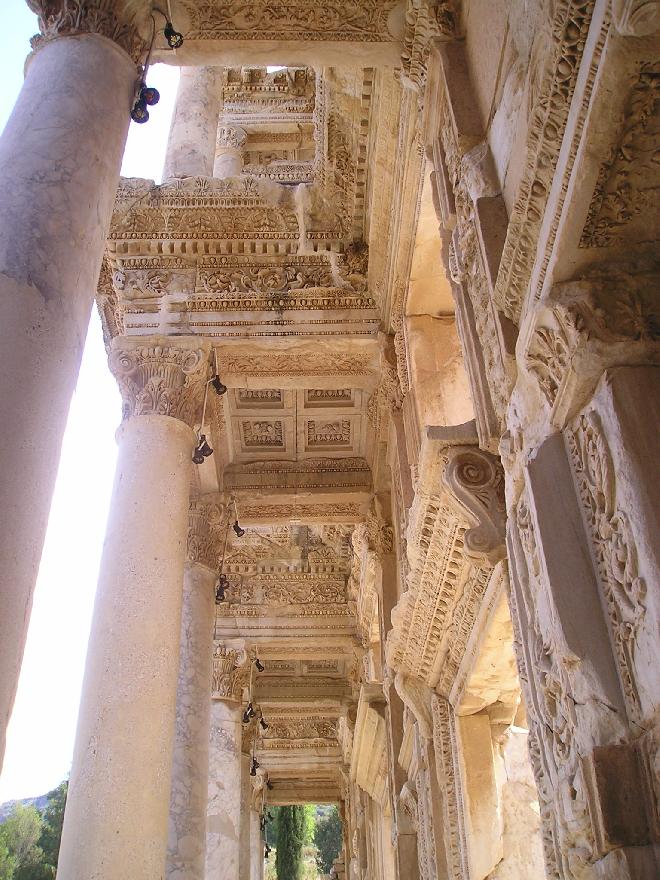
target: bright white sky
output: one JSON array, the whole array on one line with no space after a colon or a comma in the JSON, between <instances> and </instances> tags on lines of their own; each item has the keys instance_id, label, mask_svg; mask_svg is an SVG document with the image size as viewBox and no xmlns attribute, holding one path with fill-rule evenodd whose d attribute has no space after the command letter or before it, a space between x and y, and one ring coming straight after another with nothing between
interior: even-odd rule
<instances>
[{"instance_id":1,"label":"bright white sky","mask_svg":"<svg viewBox=\"0 0 660 880\"><path fill-rule=\"evenodd\" d=\"M115 431L120 421L121 406L116 384L108 369L98 315L94 307L77 387L70 410L40 569L17 698L10 724L3 772L0 781L0 802L42 794L56 786L69 772L94 595L116 461ZM160 180L178 78L178 69L160 65L151 69L147 82L160 90L161 102L150 110L151 118L145 125L131 125L121 174ZM3 0L3 51L0 55L0 131L4 127L22 83L24 59L29 51L29 39L36 31L36 19L22 0Z\"/></svg>"}]
</instances>

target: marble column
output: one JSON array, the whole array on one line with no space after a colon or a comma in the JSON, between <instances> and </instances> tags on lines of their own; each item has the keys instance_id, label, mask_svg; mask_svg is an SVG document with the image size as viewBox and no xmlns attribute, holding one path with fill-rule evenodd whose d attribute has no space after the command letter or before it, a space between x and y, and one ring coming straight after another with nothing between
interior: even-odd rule
<instances>
[{"instance_id":1,"label":"marble column","mask_svg":"<svg viewBox=\"0 0 660 880\"><path fill-rule=\"evenodd\" d=\"M193 337L115 338L109 360L124 396L124 421L118 432L119 452L111 509L96 596L58 868L58 880L127 880L150 880L164 875L175 723L182 597L194 435L191 426L199 414L208 364L208 347Z\"/></svg>"},{"instance_id":2,"label":"marble column","mask_svg":"<svg viewBox=\"0 0 660 880\"><path fill-rule=\"evenodd\" d=\"M217 698L211 702L210 748L209 766L206 862L206 880L239 880L239 865L241 810L241 747L242 739L241 704Z\"/></svg>"},{"instance_id":3,"label":"marble column","mask_svg":"<svg viewBox=\"0 0 660 880\"><path fill-rule=\"evenodd\" d=\"M255 809L251 809L249 822L250 842L249 880L263 880L264 872L264 860L265 842L261 833L260 820L260 813Z\"/></svg>"},{"instance_id":4,"label":"marble column","mask_svg":"<svg viewBox=\"0 0 660 880\"><path fill-rule=\"evenodd\" d=\"M0 140L0 378L2 470L0 474L0 573L0 618L3 622L0 643L0 765L4 751L5 731L14 701L31 606L70 401L75 386L110 219L130 117L137 68L126 50L139 42L121 3L101 21L81 16L77 30L58 35L58 15L41 22L47 36L36 39L37 51L28 59L25 82ZM33 11L47 9L52 13L67 3L30 1ZM121 24L124 48L106 37L119 33ZM83 33L98 26L100 33ZM79 5L94 8L93 0Z\"/></svg>"},{"instance_id":5,"label":"marble column","mask_svg":"<svg viewBox=\"0 0 660 880\"><path fill-rule=\"evenodd\" d=\"M213 173L214 177L222 179L234 177L240 175L243 165L243 149L247 136L245 131L241 127L221 125L217 129L215 158Z\"/></svg>"},{"instance_id":6,"label":"marble column","mask_svg":"<svg viewBox=\"0 0 660 880\"><path fill-rule=\"evenodd\" d=\"M163 179L180 178L191 176L209 177L213 175L214 155L222 86L221 68L207 67L185 67L181 69L174 113L170 129L163 175Z\"/></svg>"},{"instance_id":7,"label":"marble column","mask_svg":"<svg viewBox=\"0 0 660 880\"><path fill-rule=\"evenodd\" d=\"M214 589L222 547L223 527L221 511L215 504L193 499L189 507L187 558L184 573L181 642L177 696L176 725L170 804L168 852L166 871L167 880L203 880L206 843L206 817L209 761L209 733L213 643Z\"/></svg>"}]
</instances>

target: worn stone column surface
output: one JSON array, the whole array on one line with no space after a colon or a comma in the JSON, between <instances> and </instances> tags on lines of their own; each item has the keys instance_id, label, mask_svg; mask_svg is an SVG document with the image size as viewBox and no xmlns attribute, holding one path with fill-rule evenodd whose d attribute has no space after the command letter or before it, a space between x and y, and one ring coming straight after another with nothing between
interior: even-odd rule
<instances>
[{"instance_id":1,"label":"worn stone column surface","mask_svg":"<svg viewBox=\"0 0 660 880\"><path fill-rule=\"evenodd\" d=\"M217 505L194 499L189 507L187 557L184 572L180 651L176 717L176 735L173 760L166 876L169 880L203 880L206 842L206 817L209 759L209 735L213 640L214 591L221 548L222 526L221 513Z\"/></svg>"},{"instance_id":2,"label":"worn stone column surface","mask_svg":"<svg viewBox=\"0 0 660 880\"><path fill-rule=\"evenodd\" d=\"M0 643L0 765L4 751L5 731L13 705L31 607L70 400L75 386L114 199L129 122L136 68L127 51L139 42L121 2L101 21L81 15L75 33L71 27L60 37L57 8L67 3L30 1L32 10L55 13L42 25L46 33L28 62L25 81L12 114L0 138L0 378L2 469L0 473L0 618L3 622ZM122 21L126 26L121 35L124 48L106 37L116 34ZM83 32L99 27L103 34Z\"/></svg>"},{"instance_id":3,"label":"worn stone column surface","mask_svg":"<svg viewBox=\"0 0 660 880\"><path fill-rule=\"evenodd\" d=\"M243 165L243 149L247 136L245 131L241 127L221 125L217 129L215 157L213 172L214 177L223 179L236 176L241 173Z\"/></svg>"},{"instance_id":4,"label":"worn stone column surface","mask_svg":"<svg viewBox=\"0 0 660 880\"><path fill-rule=\"evenodd\" d=\"M264 868L264 859L265 843L262 836L260 825L260 816L257 810L251 808L250 813L249 829L250 837L250 867L249 876L250 880L263 880Z\"/></svg>"},{"instance_id":5,"label":"worn stone column surface","mask_svg":"<svg viewBox=\"0 0 660 880\"><path fill-rule=\"evenodd\" d=\"M107 533L102 557L86 667L58 869L58 880L153 880L164 875L175 721L181 612L194 435L191 426L200 407L209 353L195 338L178 338L173 346L163 336L137 339L115 339L109 360L124 396L124 421L118 432L119 453Z\"/></svg>"},{"instance_id":6,"label":"worn stone column surface","mask_svg":"<svg viewBox=\"0 0 660 880\"><path fill-rule=\"evenodd\" d=\"M210 177L213 171L216 136L221 99L221 68L207 67L190 67L181 69L175 108L170 130L163 174L163 179L193 176Z\"/></svg>"},{"instance_id":7,"label":"worn stone column surface","mask_svg":"<svg viewBox=\"0 0 660 880\"><path fill-rule=\"evenodd\" d=\"M207 822L206 880L238 880L239 870L241 793L241 745L242 737L240 704L224 700L212 700L211 706L210 745Z\"/></svg>"}]
</instances>

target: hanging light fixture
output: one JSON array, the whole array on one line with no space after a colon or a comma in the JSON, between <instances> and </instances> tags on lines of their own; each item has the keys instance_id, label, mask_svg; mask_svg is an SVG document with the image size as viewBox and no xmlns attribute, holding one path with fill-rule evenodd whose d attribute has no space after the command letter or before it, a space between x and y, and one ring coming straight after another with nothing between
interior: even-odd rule
<instances>
[{"instance_id":1,"label":"hanging light fixture","mask_svg":"<svg viewBox=\"0 0 660 880\"><path fill-rule=\"evenodd\" d=\"M241 537L245 534L245 530L240 526L238 520L235 520L234 524L233 525L233 530L237 536L237 537Z\"/></svg>"},{"instance_id":2,"label":"hanging light fixture","mask_svg":"<svg viewBox=\"0 0 660 880\"><path fill-rule=\"evenodd\" d=\"M255 657L255 665L258 672L264 672L265 668L264 664L260 661L258 657Z\"/></svg>"},{"instance_id":3,"label":"hanging light fixture","mask_svg":"<svg viewBox=\"0 0 660 880\"><path fill-rule=\"evenodd\" d=\"M256 758L253 753L249 774L250 776L255 777L257 773L257 769L260 767L260 763L258 762Z\"/></svg>"},{"instance_id":4,"label":"hanging light fixture","mask_svg":"<svg viewBox=\"0 0 660 880\"><path fill-rule=\"evenodd\" d=\"M224 395L228 390L226 385L221 381L220 377L217 373L212 377L211 383L218 396Z\"/></svg>"},{"instance_id":5,"label":"hanging light fixture","mask_svg":"<svg viewBox=\"0 0 660 880\"><path fill-rule=\"evenodd\" d=\"M163 32L169 47L172 49L178 49L183 45L184 39L182 34L174 29L171 21L167 21Z\"/></svg>"},{"instance_id":6,"label":"hanging light fixture","mask_svg":"<svg viewBox=\"0 0 660 880\"><path fill-rule=\"evenodd\" d=\"M205 434L201 433L199 436L199 440L197 445L194 450L192 460L196 464L202 464L206 458L212 455L213 451L208 442Z\"/></svg>"},{"instance_id":7,"label":"hanging light fixture","mask_svg":"<svg viewBox=\"0 0 660 880\"><path fill-rule=\"evenodd\" d=\"M269 725L266 721L263 716L263 714L261 714L260 718L259 723L261 727L264 731L268 729Z\"/></svg>"}]
</instances>

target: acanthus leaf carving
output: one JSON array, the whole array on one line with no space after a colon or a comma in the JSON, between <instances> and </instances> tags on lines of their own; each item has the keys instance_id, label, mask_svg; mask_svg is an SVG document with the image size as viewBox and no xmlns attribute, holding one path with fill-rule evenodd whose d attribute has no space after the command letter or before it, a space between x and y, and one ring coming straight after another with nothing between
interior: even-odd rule
<instances>
[{"instance_id":1,"label":"acanthus leaf carving","mask_svg":"<svg viewBox=\"0 0 660 880\"><path fill-rule=\"evenodd\" d=\"M249 657L244 645L235 644L230 645L217 640L214 644L212 663L212 698L217 699L227 699L240 702L242 698L242 691L249 678Z\"/></svg>"},{"instance_id":2,"label":"acanthus leaf carving","mask_svg":"<svg viewBox=\"0 0 660 880\"><path fill-rule=\"evenodd\" d=\"M217 571L219 567L222 548L222 541L226 519L226 513L216 504L200 499L191 500L189 504L187 546L187 560L192 563L198 563L213 571Z\"/></svg>"},{"instance_id":3,"label":"acanthus leaf carving","mask_svg":"<svg viewBox=\"0 0 660 880\"><path fill-rule=\"evenodd\" d=\"M178 337L174 340L167 337L117 337L112 340L109 362L110 368L117 380L123 399L123 418L142 415L164 415L179 419L192 427L196 420L202 405L203 391L208 371L208 344L195 337Z\"/></svg>"},{"instance_id":4,"label":"acanthus leaf carving","mask_svg":"<svg viewBox=\"0 0 660 880\"><path fill-rule=\"evenodd\" d=\"M81 34L98 34L111 40L119 46L138 64L146 52L147 45L140 35L141 18L126 0L119 2L115 0L27 0L27 5L38 17L40 33L31 39L31 46L36 50L50 41L65 36L73 36Z\"/></svg>"}]
</instances>

